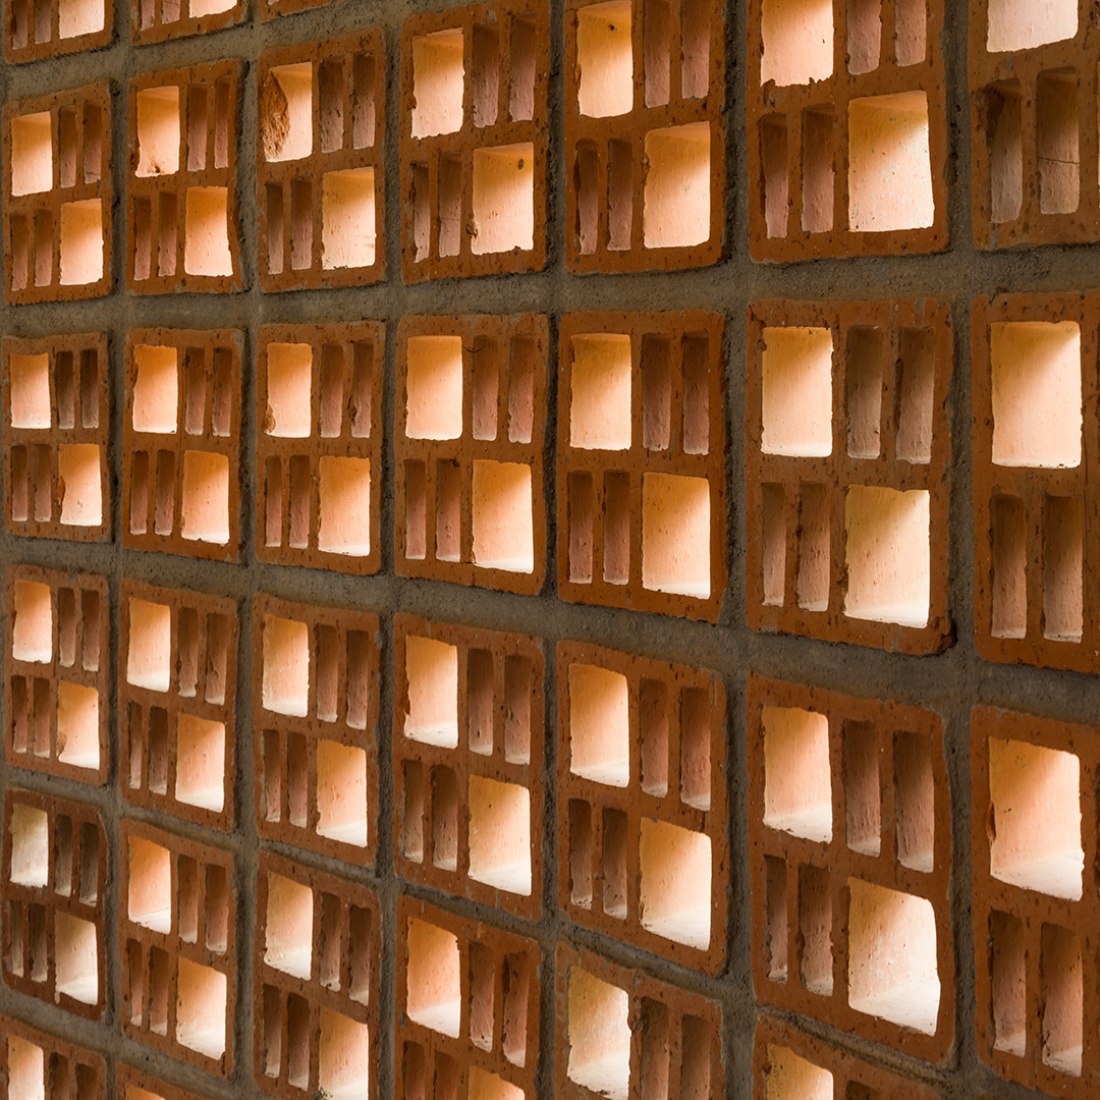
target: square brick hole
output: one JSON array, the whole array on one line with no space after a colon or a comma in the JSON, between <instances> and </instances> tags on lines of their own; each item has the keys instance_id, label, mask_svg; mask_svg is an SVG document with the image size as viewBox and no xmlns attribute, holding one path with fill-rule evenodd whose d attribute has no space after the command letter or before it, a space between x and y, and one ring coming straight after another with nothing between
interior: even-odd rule
<instances>
[{"instance_id":1,"label":"square brick hole","mask_svg":"<svg viewBox=\"0 0 1100 1100\"><path fill-rule=\"evenodd\" d=\"M764 48L761 64L761 85L773 80L777 86L801 85L824 80L832 76L834 51L833 0L761 0L761 32Z\"/></svg>"},{"instance_id":2,"label":"square brick hole","mask_svg":"<svg viewBox=\"0 0 1100 1100\"><path fill-rule=\"evenodd\" d=\"M444 929L420 919L410 917L407 928L406 1013L409 1018L424 1027L451 1038L457 1038L460 1034L462 1011L461 956L456 936Z\"/></svg>"},{"instance_id":3,"label":"square brick hole","mask_svg":"<svg viewBox=\"0 0 1100 1100\"><path fill-rule=\"evenodd\" d=\"M766 1092L767 1100L834 1100L834 1086L833 1075L827 1070L814 1064L786 1047L769 1044L767 1048ZM870 1094L854 1088L849 1090L846 1100L865 1100Z\"/></svg>"},{"instance_id":4,"label":"square brick hole","mask_svg":"<svg viewBox=\"0 0 1100 1100\"><path fill-rule=\"evenodd\" d=\"M626 1100L630 1088L631 1032L629 1015L630 999L627 990L601 980L575 964L569 971L567 1012L569 1053L566 1072L570 1081L594 1093L616 1100Z\"/></svg>"},{"instance_id":5,"label":"square brick hole","mask_svg":"<svg viewBox=\"0 0 1100 1100\"><path fill-rule=\"evenodd\" d=\"M832 453L832 381L834 344L831 329L784 327L764 329L765 346L762 358L762 404L763 430L761 447L764 453L801 457L826 457Z\"/></svg>"},{"instance_id":6,"label":"square brick hole","mask_svg":"<svg viewBox=\"0 0 1100 1100\"><path fill-rule=\"evenodd\" d=\"M464 41L461 29L450 29L413 39L412 47L413 87L412 136L418 138L454 133L461 129L463 122L463 105L465 78L463 54Z\"/></svg>"},{"instance_id":7,"label":"square brick hole","mask_svg":"<svg viewBox=\"0 0 1100 1100\"><path fill-rule=\"evenodd\" d=\"M763 709L765 767L764 825L818 843L830 843L833 835L833 810L828 721L826 715L797 708L768 706Z\"/></svg>"},{"instance_id":8,"label":"square brick hole","mask_svg":"<svg viewBox=\"0 0 1100 1100\"><path fill-rule=\"evenodd\" d=\"M529 896L532 888L530 814L530 792L524 787L471 774L467 802L468 812L469 874L472 879L512 893Z\"/></svg>"},{"instance_id":9,"label":"square brick hole","mask_svg":"<svg viewBox=\"0 0 1100 1100\"><path fill-rule=\"evenodd\" d=\"M629 688L625 675L599 667L576 662L569 665L569 685L570 771L594 782L624 788L630 783Z\"/></svg>"},{"instance_id":10,"label":"square brick hole","mask_svg":"<svg viewBox=\"0 0 1100 1100\"><path fill-rule=\"evenodd\" d=\"M989 0L986 48L991 53L1025 50L1075 37L1078 31L1078 0Z\"/></svg>"},{"instance_id":11,"label":"square brick hole","mask_svg":"<svg viewBox=\"0 0 1100 1100\"><path fill-rule=\"evenodd\" d=\"M582 7L577 14L578 104L579 114L598 118L619 116L630 112L634 105L632 7L630 0L611 0Z\"/></svg>"},{"instance_id":12,"label":"square brick hole","mask_svg":"<svg viewBox=\"0 0 1100 1100\"><path fill-rule=\"evenodd\" d=\"M459 741L458 702L458 650L456 646L411 634L406 640L406 676L408 695L403 731L404 736L419 742L451 749L457 748Z\"/></svg>"}]
</instances>

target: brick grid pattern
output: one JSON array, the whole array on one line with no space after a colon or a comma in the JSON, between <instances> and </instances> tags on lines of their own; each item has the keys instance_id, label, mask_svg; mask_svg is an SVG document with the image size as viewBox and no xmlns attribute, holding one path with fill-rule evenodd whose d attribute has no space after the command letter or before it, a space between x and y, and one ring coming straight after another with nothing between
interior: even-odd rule
<instances>
[{"instance_id":1,"label":"brick grid pattern","mask_svg":"<svg viewBox=\"0 0 1100 1100\"><path fill-rule=\"evenodd\" d=\"M107 1068L105 1060L99 1055L51 1034L29 1026L16 1017L2 1016L0 1020L6 1039L0 1046L0 1079L5 1082L11 1095L45 1095L51 1098L74 1097L78 1100L107 1100Z\"/></svg>"},{"instance_id":2,"label":"brick grid pattern","mask_svg":"<svg viewBox=\"0 0 1100 1100\"><path fill-rule=\"evenodd\" d=\"M215 4L198 0L131 0L131 36L134 44L145 45L168 41L187 36L209 33L241 22L245 16L245 0L220 0Z\"/></svg>"}]
</instances>

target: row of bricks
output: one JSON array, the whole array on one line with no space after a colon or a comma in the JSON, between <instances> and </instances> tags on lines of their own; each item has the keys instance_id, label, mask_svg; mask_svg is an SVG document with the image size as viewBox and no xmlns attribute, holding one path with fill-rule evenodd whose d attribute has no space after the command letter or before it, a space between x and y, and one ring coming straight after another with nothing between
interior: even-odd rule
<instances>
[{"instance_id":1,"label":"row of bricks","mask_svg":"<svg viewBox=\"0 0 1100 1100\"><path fill-rule=\"evenodd\" d=\"M216 829L232 828L238 755L253 759L257 834L359 866L376 862L380 790L393 792L393 862L401 878L535 920L543 914L544 879L557 877L556 908L576 924L713 975L726 970L731 869L726 693L717 674L579 643L560 643L555 654L556 751L547 747L544 648L533 638L400 616L393 623L394 709L383 777L378 744L387 726L379 712L382 629L377 615L258 598L252 610L254 736L250 753L239 747L234 722L238 609L231 600L125 583L121 591L118 776L126 802ZM927 710L753 678L746 694L754 978L758 998L936 1063L950 1059L955 1043L952 810L940 718ZM979 707L972 719L973 893L982 1048L1004 1076L1061 1090L1094 1087L1100 1062L1079 1036L1100 1022L1085 975L1095 975L1095 945L1086 933L1099 895L1093 880L1100 852L1095 730ZM16 767L101 783L109 772L106 586L100 578L15 567L9 577L7 763ZM106 1002L102 983L59 968L101 961L105 845L94 809L71 806L47 843L48 800L28 794L36 810L8 812L8 836L39 836L27 851L64 853L56 878L14 870L28 861L11 853L2 889L9 904L4 972L18 988L98 1017ZM224 911L232 870L213 880L191 869ZM556 876L544 868L538 836L555 834ZM556 825L544 816L545 790L553 789Z\"/></svg>"},{"instance_id":2,"label":"row of bricks","mask_svg":"<svg viewBox=\"0 0 1100 1100\"><path fill-rule=\"evenodd\" d=\"M786 6L776 0L758 0L750 16L748 162L751 252L755 259L783 261L835 255L924 253L947 248L947 154L947 123L940 4L911 0L889 4L896 32L888 49L878 0L864 0L847 12L841 0ZM718 1L619 0L590 4L568 0L565 74L566 261L575 272L665 270L714 264L725 252L724 24ZM549 79L536 60L548 48L549 10L533 0L504 0L407 18L401 35L401 264L405 281L542 270L547 262ZM385 278L382 176L386 73L382 31L374 30L262 52L256 70L259 270L265 290L361 285ZM242 288L236 185L241 59L135 76L129 88L126 286L134 292L230 291ZM1097 112L1081 108L1097 91L1091 23L1077 30L1076 0L1055 0L1075 10L1055 46L987 55L974 45L983 86L973 91L975 234L983 246L1100 240ZM73 300L111 292L111 87L103 83L4 106L6 293L9 301ZM193 16L177 1L133 0L144 16L171 13L189 30L241 10ZM50 17L56 0L21 0ZM1023 9L1030 0L999 0L994 9ZM1006 22L1002 10L988 12L991 29ZM170 27L153 19L154 37Z\"/></svg>"},{"instance_id":3,"label":"row of bricks","mask_svg":"<svg viewBox=\"0 0 1100 1100\"><path fill-rule=\"evenodd\" d=\"M130 329L125 341L121 545L217 560L239 561L245 531L254 526L259 561L364 574L383 569L382 498L394 499L393 568L397 574L539 595L548 581L548 503L556 498L556 592L564 600L718 621L728 591L727 498L742 495L727 483L724 316L699 312L566 314L557 321L558 371L550 366L551 328L546 316L405 317L397 328L393 418L384 409L385 326L379 322L263 326L252 358L237 330ZM929 301L757 302L748 308L746 331L745 502L752 516L746 543L747 623L752 628L919 653L941 651L953 639L948 594L951 434L953 337L948 306ZM977 299L972 310L976 642L984 658L1087 671L1098 670L1095 504L1100 294L1057 294ZM112 381L105 333L3 340L4 513L7 530L28 536L103 541L111 536L109 446ZM556 497L545 465L547 408L557 401ZM244 445L242 395L255 372L254 441ZM383 475L383 423L389 418L396 436L392 482ZM252 514L242 517L241 484L255 484Z\"/></svg>"}]
</instances>

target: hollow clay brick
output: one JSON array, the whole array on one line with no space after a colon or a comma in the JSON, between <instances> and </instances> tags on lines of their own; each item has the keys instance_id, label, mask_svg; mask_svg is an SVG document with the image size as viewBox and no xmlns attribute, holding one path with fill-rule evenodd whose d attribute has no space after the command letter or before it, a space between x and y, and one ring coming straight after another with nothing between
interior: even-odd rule
<instances>
[{"instance_id":1,"label":"hollow clay brick","mask_svg":"<svg viewBox=\"0 0 1100 1100\"><path fill-rule=\"evenodd\" d=\"M577 642L559 644L556 665L558 727L557 778L559 907L574 920L619 941L631 943L683 965L716 974L726 960L729 872L726 755L726 696L721 680L713 672L642 658Z\"/></svg>"},{"instance_id":2,"label":"hollow clay brick","mask_svg":"<svg viewBox=\"0 0 1100 1100\"><path fill-rule=\"evenodd\" d=\"M368 889L336 877L307 870L302 864L261 852L256 893L257 930L255 944L255 1081L266 1094L291 1100L307 1096L353 1095L369 1100L377 1097L379 1027L380 911L377 899Z\"/></svg>"},{"instance_id":3,"label":"hollow clay brick","mask_svg":"<svg viewBox=\"0 0 1100 1100\"><path fill-rule=\"evenodd\" d=\"M76 52L93 50L109 44L114 36L114 7L106 0L86 0L78 4L69 4L59 0L20 0L10 6L5 16L3 37L6 58L9 64L52 59Z\"/></svg>"},{"instance_id":4,"label":"hollow clay brick","mask_svg":"<svg viewBox=\"0 0 1100 1100\"><path fill-rule=\"evenodd\" d=\"M46 774L103 784L108 774L109 655L108 640L110 611L106 578L96 575L53 572L18 564L7 571L7 627L5 651L5 678L9 702L4 754L9 767L20 767Z\"/></svg>"},{"instance_id":5,"label":"hollow clay brick","mask_svg":"<svg viewBox=\"0 0 1100 1100\"><path fill-rule=\"evenodd\" d=\"M246 16L244 0L130 0L130 22L132 43L139 45L158 43L194 35L205 34L241 23Z\"/></svg>"},{"instance_id":6,"label":"hollow clay brick","mask_svg":"<svg viewBox=\"0 0 1100 1100\"><path fill-rule=\"evenodd\" d=\"M264 837L341 859L357 866L373 865L377 848L380 627L378 617L365 612L291 603L261 594L254 601L252 625L255 789L257 828Z\"/></svg>"},{"instance_id":7,"label":"hollow clay brick","mask_svg":"<svg viewBox=\"0 0 1100 1100\"><path fill-rule=\"evenodd\" d=\"M927 710L753 677L748 692L749 848L752 891L753 984L759 1001L817 1018L866 1039L933 1062L945 1062L954 1047L955 990L951 882L951 807L941 719Z\"/></svg>"},{"instance_id":8,"label":"hollow clay brick","mask_svg":"<svg viewBox=\"0 0 1100 1100\"><path fill-rule=\"evenodd\" d=\"M116 1064L115 1077L116 1085L115 1100L207 1100L201 1094L181 1089L156 1078L119 1060Z\"/></svg>"},{"instance_id":9,"label":"hollow clay brick","mask_svg":"<svg viewBox=\"0 0 1100 1100\"><path fill-rule=\"evenodd\" d=\"M124 818L120 828L119 944L121 960L121 1020L124 1033L138 1042L223 1078L232 1075L234 1054L233 1038L237 1011L237 890L235 856L205 841L200 843Z\"/></svg>"},{"instance_id":10,"label":"hollow clay brick","mask_svg":"<svg viewBox=\"0 0 1100 1100\"><path fill-rule=\"evenodd\" d=\"M129 91L129 171L127 183L127 289L135 293L230 292L242 289L238 234L236 176L240 61L227 60L184 68L145 73L131 79Z\"/></svg>"},{"instance_id":11,"label":"hollow clay brick","mask_svg":"<svg viewBox=\"0 0 1100 1100\"><path fill-rule=\"evenodd\" d=\"M90 299L109 294L112 285L111 256L113 194L109 167L111 151L111 93L106 82L40 97L7 103L3 111L5 300L12 304Z\"/></svg>"},{"instance_id":12,"label":"hollow clay brick","mask_svg":"<svg viewBox=\"0 0 1100 1100\"><path fill-rule=\"evenodd\" d=\"M401 130L400 141L403 276L407 285L429 279L541 271L547 262L548 88L549 7L538 0L499 0L409 16L403 26L401 43Z\"/></svg>"},{"instance_id":13,"label":"hollow clay brick","mask_svg":"<svg viewBox=\"0 0 1100 1100\"><path fill-rule=\"evenodd\" d=\"M800 1100L811 1097L822 1100L937 1100L939 1093L923 1085L869 1063L839 1046L808 1034L766 1013L758 1017L755 1035L752 1097L756 1100Z\"/></svg>"},{"instance_id":14,"label":"hollow clay brick","mask_svg":"<svg viewBox=\"0 0 1100 1100\"><path fill-rule=\"evenodd\" d=\"M680 313L576 313L563 316L560 327L560 378L558 404L557 523L558 591L564 600L717 621L727 583L725 520L725 418L722 392L724 321L718 314L691 311Z\"/></svg>"},{"instance_id":15,"label":"hollow clay brick","mask_svg":"<svg viewBox=\"0 0 1100 1100\"><path fill-rule=\"evenodd\" d=\"M214 560L237 560L240 550L242 335L238 330L183 330L158 328L127 331L123 483L123 545Z\"/></svg>"},{"instance_id":16,"label":"hollow clay brick","mask_svg":"<svg viewBox=\"0 0 1100 1100\"><path fill-rule=\"evenodd\" d=\"M399 613L394 622L394 717L393 722L394 860L401 876L537 920L541 913L544 764L544 658L540 643L531 637L436 623Z\"/></svg>"},{"instance_id":17,"label":"hollow clay brick","mask_svg":"<svg viewBox=\"0 0 1100 1100\"><path fill-rule=\"evenodd\" d=\"M972 211L975 243L985 249L1064 243L1082 243L1100 241L1100 181L1098 177L1098 121L1095 107L1097 50L1100 45L1100 30L1090 8L1071 1L1039 6L1019 0L975 0L969 6L969 65Z\"/></svg>"},{"instance_id":18,"label":"hollow clay brick","mask_svg":"<svg viewBox=\"0 0 1100 1100\"><path fill-rule=\"evenodd\" d=\"M944 6L919 0L895 0L893 4L850 3L846 0L795 7L772 0L749 0L747 16L747 142L749 193L750 249L753 259L782 262L835 256L919 254L943 251L948 245L948 137L943 48Z\"/></svg>"},{"instance_id":19,"label":"hollow clay brick","mask_svg":"<svg viewBox=\"0 0 1100 1100\"><path fill-rule=\"evenodd\" d=\"M1100 1050L1095 1039L1100 1022L1098 993L1097 794L1100 771L1097 729L978 706L971 718L973 885L978 1056L1001 1077L1061 1098L1095 1097L1100 1079Z\"/></svg>"},{"instance_id":20,"label":"hollow clay brick","mask_svg":"<svg viewBox=\"0 0 1100 1100\"><path fill-rule=\"evenodd\" d=\"M486 922L464 919L442 909L400 895L397 904L397 983L395 1011L395 1095L398 1100L427 1100L431 1097L459 1096L535 1100L540 1051L541 960L537 942L496 929Z\"/></svg>"},{"instance_id":21,"label":"hollow clay brick","mask_svg":"<svg viewBox=\"0 0 1100 1100\"><path fill-rule=\"evenodd\" d=\"M119 775L124 798L135 805L218 829L230 829L234 821L238 607L236 601L192 591L145 586L124 578L119 609Z\"/></svg>"},{"instance_id":22,"label":"hollow clay brick","mask_svg":"<svg viewBox=\"0 0 1100 1100\"><path fill-rule=\"evenodd\" d=\"M547 317L528 314L507 317L405 317L399 327L397 396L395 415L396 511L395 538L396 570L399 575L445 580L532 595L541 591L545 580L547 536L544 479L547 376L549 337Z\"/></svg>"},{"instance_id":23,"label":"hollow clay brick","mask_svg":"<svg viewBox=\"0 0 1100 1100\"><path fill-rule=\"evenodd\" d=\"M3 341L3 380L4 510L7 528L15 533L76 541L102 541L110 536L111 480L108 476L108 431L107 338L105 332L24 339L6 336Z\"/></svg>"},{"instance_id":24,"label":"hollow clay brick","mask_svg":"<svg viewBox=\"0 0 1100 1100\"><path fill-rule=\"evenodd\" d=\"M755 630L784 632L911 653L935 653L950 644L952 631L947 603L950 438L948 397L952 371L952 335L948 307L932 300L910 301L798 303L780 300L752 304L747 327L746 476L749 514L763 519L749 525L746 555L748 624Z\"/></svg>"},{"instance_id":25,"label":"hollow clay brick","mask_svg":"<svg viewBox=\"0 0 1100 1100\"><path fill-rule=\"evenodd\" d=\"M265 51L260 55L257 80L260 121L257 130L257 190L259 265L261 284L266 291L360 285L379 282L385 275L383 164L385 125L385 54L381 30L373 30L315 43Z\"/></svg>"},{"instance_id":26,"label":"hollow clay brick","mask_svg":"<svg viewBox=\"0 0 1100 1100\"><path fill-rule=\"evenodd\" d=\"M629 0L613 3L569 0L566 12L564 114L568 172L566 254L570 268L579 272L633 272L706 266L722 259L725 193L725 8L716 0Z\"/></svg>"},{"instance_id":27,"label":"hollow clay brick","mask_svg":"<svg viewBox=\"0 0 1100 1100\"><path fill-rule=\"evenodd\" d=\"M17 1100L21 1097L42 1097L46 1100L107 1100L106 1064L98 1053L72 1044L52 1034L37 1029L12 1016L0 1016L0 1025L5 1037L0 1043L0 1079L10 1100Z\"/></svg>"},{"instance_id":28,"label":"hollow clay brick","mask_svg":"<svg viewBox=\"0 0 1100 1100\"><path fill-rule=\"evenodd\" d=\"M384 325L377 322L355 322L346 324L265 326L260 329L256 389L256 521L257 555L260 560L358 574L377 573L381 562L382 442L382 391L384 360Z\"/></svg>"},{"instance_id":29,"label":"hollow clay brick","mask_svg":"<svg viewBox=\"0 0 1100 1100\"><path fill-rule=\"evenodd\" d=\"M1100 294L1022 295L975 300L972 314L974 513L975 551L975 642L980 655L990 660L1090 672L1100 671L1100 600L1096 580L1100 575L1100 545L1094 535L1099 496L1094 485L1100 473L1100 432L1097 328L1100 324Z\"/></svg>"},{"instance_id":30,"label":"hollow clay brick","mask_svg":"<svg viewBox=\"0 0 1100 1100\"><path fill-rule=\"evenodd\" d=\"M3 974L8 987L90 1019L100 1019L107 1004L106 925L107 842L100 814L93 806L10 788L5 797L3 848L3 879L0 890L3 908Z\"/></svg>"},{"instance_id":31,"label":"hollow clay brick","mask_svg":"<svg viewBox=\"0 0 1100 1100\"><path fill-rule=\"evenodd\" d=\"M594 1100L597 1096L644 1097L665 1096L691 1100L717 1100L725 1094L721 1008L715 1002L660 981L639 970L620 967L595 954L559 943L556 956L557 987L555 996L558 1034L555 1046L555 1095L563 1100Z\"/></svg>"}]
</instances>

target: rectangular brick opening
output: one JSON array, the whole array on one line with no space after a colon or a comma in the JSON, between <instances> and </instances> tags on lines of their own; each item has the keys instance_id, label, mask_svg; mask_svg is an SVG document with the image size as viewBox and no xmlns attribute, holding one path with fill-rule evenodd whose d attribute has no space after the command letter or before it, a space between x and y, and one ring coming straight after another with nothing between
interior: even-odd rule
<instances>
[{"instance_id":1,"label":"rectangular brick opening","mask_svg":"<svg viewBox=\"0 0 1100 1100\"><path fill-rule=\"evenodd\" d=\"M764 823L769 827L817 842L829 842L833 835L831 773L830 766L828 720L825 715L797 708L767 706L763 712L764 737L765 803Z\"/></svg>"}]
</instances>

